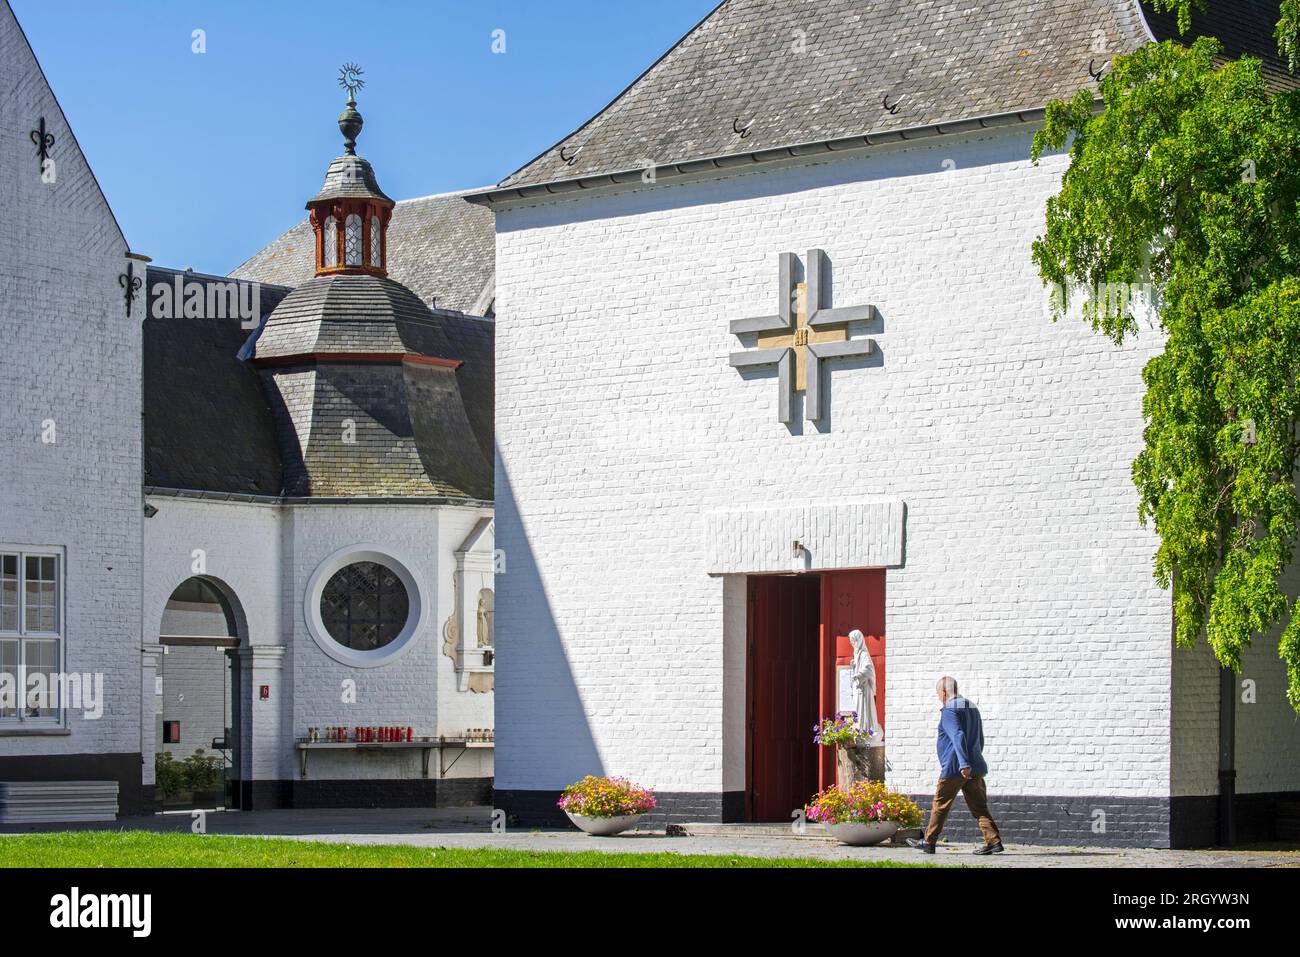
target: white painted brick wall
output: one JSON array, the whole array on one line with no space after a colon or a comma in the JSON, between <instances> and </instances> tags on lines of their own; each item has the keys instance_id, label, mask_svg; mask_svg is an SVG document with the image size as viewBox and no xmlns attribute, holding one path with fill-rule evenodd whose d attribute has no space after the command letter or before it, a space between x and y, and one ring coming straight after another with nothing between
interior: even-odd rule
<instances>
[{"instance_id":1,"label":"white painted brick wall","mask_svg":"<svg viewBox=\"0 0 1300 957\"><path fill-rule=\"evenodd\" d=\"M279 510L275 505L192 500L166 495L150 495L147 500L159 511L145 522L144 626L148 643L157 641L167 600L175 588L201 568L235 598L238 617L243 618L243 640L259 649L282 646L281 571L282 542ZM289 707L290 689L277 676L272 702L247 702L243 714L246 723L251 716L252 750L241 755L244 769L260 778L274 778L286 765L280 731L282 712ZM146 743L147 781L152 781L154 740ZM195 551L201 552L202 565L197 567Z\"/></svg>"},{"instance_id":2,"label":"white painted brick wall","mask_svg":"<svg viewBox=\"0 0 1300 957\"><path fill-rule=\"evenodd\" d=\"M1050 323L1029 252L1065 160L1028 164L1029 131L1014 131L703 181L498 211L497 541L510 565L498 582L498 789L558 788L588 770L624 773L665 790L715 791L743 780L743 588L707 575L702 518L711 511L885 498L907 503L905 566L889 570L887 583L888 727L894 785L926 791L934 779L935 678L952 672L984 709L992 788L1004 793L1154 796L1169 794L1169 602L1150 576L1154 537L1139 527L1129 469L1141 440L1141 366L1160 341L1150 333L1119 350L1079 322ZM780 251L804 252L820 246L832 260L834 305L877 304L881 360L830 373L830 426L791 431L776 421L776 376L742 377L726 361L742 342L728 332L728 320L772 312Z\"/></svg>"},{"instance_id":3,"label":"white painted brick wall","mask_svg":"<svg viewBox=\"0 0 1300 957\"><path fill-rule=\"evenodd\" d=\"M257 659L247 689L246 714L253 717L253 753L244 755L245 768L257 779L288 779L299 774L293 743L311 726L410 725L419 733L454 735L471 727L492 727L492 695L456 691L452 659L442 654L441 624L452 611L453 552L486 510L460 507L340 505L279 506L190 500L160 495L149 499L160 511L146 523L146 620L155 637L168 595L192 573L193 549L204 549L207 574L222 581L239 600L254 647L285 647L282 660ZM304 606L307 583L318 565L340 548L376 543L406 561L432 606L410 651L391 664L371 669L349 667L324 654L307 629ZM309 772L313 778L411 777L421 774L417 752L396 755L313 755ZM491 751L474 751L459 760L448 777L491 776ZM343 703L342 680L356 681L357 702ZM272 683L271 701L259 700L256 684Z\"/></svg>"},{"instance_id":4,"label":"white painted brick wall","mask_svg":"<svg viewBox=\"0 0 1300 957\"><path fill-rule=\"evenodd\" d=\"M155 748L170 752L178 761L201 749L209 756L219 756L212 748L212 740L224 737L226 728L230 727L231 694L228 663L223 648L176 646L168 648L161 660L160 674L163 679L163 694L160 698L161 713L156 716ZM163 721L180 721L181 741L172 745L163 741Z\"/></svg>"},{"instance_id":5,"label":"white painted brick wall","mask_svg":"<svg viewBox=\"0 0 1300 957\"><path fill-rule=\"evenodd\" d=\"M884 567L900 565L903 560L905 507L903 502L897 501L811 505L800 507L733 509L707 514L703 534L708 550L705 567L709 574L757 574L829 570L839 568ZM802 555L794 555L794 542L802 547Z\"/></svg>"},{"instance_id":6,"label":"white painted brick wall","mask_svg":"<svg viewBox=\"0 0 1300 957\"><path fill-rule=\"evenodd\" d=\"M66 670L104 674L105 710L102 718L91 722L72 712L68 737L0 738L0 755L140 752L140 578L141 574L140 401L142 299L128 318L117 276L126 270L126 246L90 170L6 3L0 5L0 198L7 220L0 234L0 335L3 339L3 414L0 418L0 456L5 476L0 485L0 542L66 548ZM55 183L42 183L31 134L42 116L54 141ZM53 419L57 442L42 444L42 422Z\"/></svg>"}]
</instances>

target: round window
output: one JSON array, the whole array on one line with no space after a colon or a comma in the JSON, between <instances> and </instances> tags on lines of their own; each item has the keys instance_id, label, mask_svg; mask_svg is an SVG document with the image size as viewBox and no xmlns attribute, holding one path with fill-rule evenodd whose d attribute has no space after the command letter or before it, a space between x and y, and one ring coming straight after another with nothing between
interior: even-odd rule
<instances>
[{"instance_id":1,"label":"round window","mask_svg":"<svg viewBox=\"0 0 1300 957\"><path fill-rule=\"evenodd\" d=\"M335 660L353 667L368 668L389 664L408 651L422 632L426 605L418 579L412 574L410 561L392 554L378 545L361 545L341 549L322 561L309 578L304 599L304 612L308 631L320 649Z\"/></svg>"},{"instance_id":2,"label":"round window","mask_svg":"<svg viewBox=\"0 0 1300 957\"><path fill-rule=\"evenodd\" d=\"M326 584L321 596L320 610L322 623L331 637L342 646L359 651L368 651L385 647L394 641L406 626L409 616L409 597L405 586L395 571L379 562L363 561L347 565L333 574Z\"/></svg>"}]
</instances>

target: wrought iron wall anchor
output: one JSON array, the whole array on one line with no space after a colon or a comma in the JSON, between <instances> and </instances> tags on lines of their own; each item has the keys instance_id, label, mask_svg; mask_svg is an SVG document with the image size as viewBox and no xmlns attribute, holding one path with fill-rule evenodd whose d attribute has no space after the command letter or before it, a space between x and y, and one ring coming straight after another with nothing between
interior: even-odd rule
<instances>
[{"instance_id":1,"label":"wrought iron wall anchor","mask_svg":"<svg viewBox=\"0 0 1300 957\"><path fill-rule=\"evenodd\" d=\"M560 147L560 159L568 166L572 166L575 164L582 147L580 147L574 151L572 155L566 155L565 147Z\"/></svg>"},{"instance_id":2,"label":"wrought iron wall anchor","mask_svg":"<svg viewBox=\"0 0 1300 957\"><path fill-rule=\"evenodd\" d=\"M1089 62L1088 69L1089 74L1095 82L1100 83L1104 74L1104 64L1102 70L1094 69L1095 62L1095 58L1091 58Z\"/></svg>"},{"instance_id":3,"label":"wrought iron wall anchor","mask_svg":"<svg viewBox=\"0 0 1300 957\"><path fill-rule=\"evenodd\" d=\"M39 120L39 128L30 132L30 138L36 147L40 169L44 170L45 163L49 158L49 151L55 143L55 137L46 131L45 119L42 115Z\"/></svg>"},{"instance_id":4,"label":"wrought iron wall anchor","mask_svg":"<svg viewBox=\"0 0 1300 957\"><path fill-rule=\"evenodd\" d=\"M136 295L142 285L141 277L135 276L132 262L128 262L127 271L119 276L119 284L123 287L126 307L126 316L130 317L132 305Z\"/></svg>"},{"instance_id":5,"label":"wrought iron wall anchor","mask_svg":"<svg viewBox=\"0 0 1300 957\"><path fill-rule=\"evenodd\" d=\"M887 111L892 115L896 115L899 111L899 105L901 102L901 97L892 106L888 102L888 95L886 94L882 99L882 104Z\"/></svg>"},{"instance_id":6,"label":"wrought iron wall anchor","mask_svg":"<svg viewBox=\"0 0 1300 957\"><path fill-rule=\"evenodd\" d=\"M750 127L754 124L752 119L745 127L740 127L738 117L733 120L733 132L739 135L741 139L747 138L750 131Z\"/></svg>"}]
</instances>

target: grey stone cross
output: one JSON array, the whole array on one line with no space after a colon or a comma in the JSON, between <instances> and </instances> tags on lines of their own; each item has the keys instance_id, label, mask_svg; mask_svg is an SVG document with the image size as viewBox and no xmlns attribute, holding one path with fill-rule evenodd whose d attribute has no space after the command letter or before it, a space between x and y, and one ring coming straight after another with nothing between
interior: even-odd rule
<instances>
[{"instance_id":1,"label":"grey stone cross","mask_svg":"<svg viewBox=\"0 0 1300 957\"><path fill-rule=\"evenodd\" d=\"M733 320L730 324L731 334L758 333L757 349L729 354L729 363L734 368L745 369L777 365L779 389L778 419L788 425L792 419L792 396L797 391L805 391L805 416L810 421L820 421L824 412L821 394L821 365L824 360L869 355L876 349L874 339L848 339L847 323L875 319L877 310L871 305L824 309L822 302L822 276L825 265L825 253L817 248L807 253L805 283L794 284L795 255L783 252L779 258L778 314Z\"/></svg>"}]
</instances>

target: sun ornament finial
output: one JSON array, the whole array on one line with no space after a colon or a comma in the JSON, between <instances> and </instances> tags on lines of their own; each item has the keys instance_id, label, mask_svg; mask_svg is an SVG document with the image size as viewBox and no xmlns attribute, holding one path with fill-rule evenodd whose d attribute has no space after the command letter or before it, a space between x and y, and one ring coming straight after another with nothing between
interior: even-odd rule
<instances>
[{"instance_id":1,"label":"sun ornament finial","mask_svg":"<svg viewBox=\"0 0 1300 957\"><path fill-rule=\"evenodd\" d=\"M339 70L339 85L348 91L348 98L346 106L338 121L339 128L344 137L346 154L355 155L356 139L363 127L363 119L355 107L355 92L365 86L365 81L361 78L363 71L361 67L354 63L345 63Z\"/></svg>"},{"instance_id":2,"label":"sun ornament finial","mask_svg":"<svg viewBox=\"0 0 1300 957\"><path fill-rule=\"evenodd\" d=\"M354 63L346 63L339 69L339 85L349 91L349 102L354 102L355 93L365 86L365 81L361 78L364 72L360 66Z\"/></svg>"}]
</instances>

